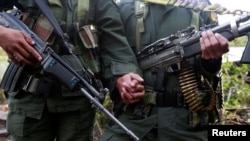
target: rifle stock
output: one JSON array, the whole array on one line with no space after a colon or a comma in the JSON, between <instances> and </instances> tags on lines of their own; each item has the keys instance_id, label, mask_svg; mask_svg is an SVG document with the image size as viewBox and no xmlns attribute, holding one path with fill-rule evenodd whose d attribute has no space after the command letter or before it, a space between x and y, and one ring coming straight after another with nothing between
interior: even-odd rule
<instances>
[{"instance_id":1,"label":"rifle stock","mask_svg":"<svg viewBox=\"0 0 250 141\"><path fill-rule=\"evenodd\" d=\"M180 32L179 32L166 38L161 39L157 41L152 44L145 47L137 54L140 66L141 66L142 70L148 69L154 67L165 67L174 64L178 63L184 59L201 53L200 43L199 40L201 36L202 31L194 31L194 29L184 29L185 36L180 38ZM250 13L245 13L247 14L242 15L234 21L214 26L210 29L215 33L219 33L230 41L234 40L236 38L243 36L248 36L249 38L250 32L250 22L247 21L250 19ZM250 45L249 40L243 54L241 61L243 63L250 63L250 56L248 55L250 52Z\"/></svg>"},{"instance_id":2,"label":"rifle stock","mask_svg":"<svg viewBox=\"0 0 250 141\"><path fill-rule=\"evenodd\" d=\"M121 123L106 109L103 106L103 105L99 102L103 100L108 91L107 87L97 91L93 86L73 69L57 54L54 51L50 46L39 37L31 30L18 18L20 13L18 9L13 9L12 13L0 12L0 25L10 28L23 31L32 37L35 42L34 48L39 52L42 57L41 66L43 67L44 71L54 76L66 87L71 91L78 90L87 98L94 104L94 107L103 112L112 120L122 128L127 134L132 139L138 141L139 139L135 134L128 129ZM8 67L4 74L0 87L4 89L6 92L10 92L17 91L17 87L18 83L22 76L23 70L29 66L25 66L20 67L16 65L11 61Z\"/></svg>"}]
</instances>

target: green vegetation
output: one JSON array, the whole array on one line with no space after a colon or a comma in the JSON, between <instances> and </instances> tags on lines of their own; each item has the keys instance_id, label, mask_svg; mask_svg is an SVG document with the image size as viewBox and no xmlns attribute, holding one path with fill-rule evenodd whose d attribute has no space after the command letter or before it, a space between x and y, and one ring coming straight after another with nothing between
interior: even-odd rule
<instances>
[{"instance_id":1,"label":"green vegetation","mask_svg":"<svg viewBox=\"0 0 250 141\"><path fill-rule=\"evenodd\" d=\"M242 47L246 46L248 37L247 36L243 36L238 38L237 38L230 42L230 46L237 47Z\"/></svg>"},{"instance_id":2,"label":"green vegetation","mask_svg":"<svg viewBox=\"0 0 250 141\"><path fill-rule=\"evenodd\" d=\"M0 46L0 81L2 77L4 72L5 72L6 68L8 64L7 60L8 58L6 54L2 49Z\"/></svg>"},{"instance_id":3,"label":"green vegetation","mask_svg":"<svg viewBox=\"0 0 250 141\"><path fill-rule=\"evenodd\" d=\"M238 62L224 62L222 66L222 72L221 70L222 78L222 87L224 99L224 123L227 124L250 124L250 71L250 64L241 64ZM243 36L243 37L238 38L230 42L230 46L237 47L245 47L247 43L247 36Z\"/></svg>"}]
</instances>

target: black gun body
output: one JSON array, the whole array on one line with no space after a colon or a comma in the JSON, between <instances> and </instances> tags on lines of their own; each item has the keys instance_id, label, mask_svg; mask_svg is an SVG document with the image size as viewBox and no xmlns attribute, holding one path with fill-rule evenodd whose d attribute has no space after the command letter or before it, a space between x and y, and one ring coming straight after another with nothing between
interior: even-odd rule
<instances>
[{"instance_id":1,"label":"black gun body","mask_svg":"<svg viewBox=\"0 0 250 141\"><path fill-rule=\"evenodd\" d=\"M180 41L180 46L182 46L184 50L184 54L183 58L188 58L190 57L198 54L201 53L200 43L199 40L201 36L201 32L199 30L199 33L195 35L195 36L181 42ZM234 39L235 37L235 36L231 31L229 22L228 24L224 24L216 27L212 29L211 30L215 33L219 33L230 41Z\"/></svg>"},{"instance_id":2,"label":"black gun body","mask_svg":"<svg viewBox=\"0 0 250 141\"><path fill-rule=\"evenodd\" d=\"M19 71L17 70L22 71L23 67L19 67L12 62L11 61L7 68L3 76L0 86L1 88L8 92L8 91L12 92L14 90L10 90L11 86L14 87L14 84L16 87L15 81L14 83L14 78L16 77L20 77L17 75L19 74L15 72Z\"/></svg>"},{"instance_id":3,"label":"black gun body","mask_svg":"<svg viewBox=\"0 0 250 141\"><path fill-rule=\"evenodd\" d=\"M201 53L200 43L199 40L201 36L202 31L197 31L196 33L192 34L192 36L188 38L180 39L179 42L171 43L167 44L165 43L169 41L170 37L165 38L161 39L150 45L141 50L137 55L138 56L138 60L142 70L143 70L156 67L165 67L174 64L178 63L184 59ZM218 25L210 29L215 33L219 33L230 41L234 40L235 38L243 36L248 36L249 38L250 27L250 23L245 22L250 19L250 13L246 13L248 14L243 15L236 19L235 20L234 22L230 22L222 24L223 25ZM249 39L242 57L241 62L244 63L250 63L250 48ZM176 48L179 48L178 49L181 53L176 52ZM160 52L158 49L157 51L159 45L161 47Z\"/></svg>"},{"instance_id":4,"label":"black gun body","mask_svg":"<svg viewBox=\"0 0 250 141\"><path fill-rule=\"evenodd\" d=\"M237 32L238 30L238 35L236 35L232 32L231 28L230 23L228 23L220 26L218 26L212 29L213 32L215 33L219 33L230 41L234 40L235 38L243 36L247 36L249 37L248 33L250 32L250 24L246 24L239 27L238 26ZM200 43L199 40L200 36L198 36L187 40L180 43L181 44L179 45L184 47L184 57L182 58L187 58L197 54L201 53ZM242 57L241 62L247 63L248 61L250 64L250 56L245 54L249 54L248 53L244 53ZM247 42L247 45L245 49L245 51L249 51L250 54L250 45L249 47Z\"/></svg>"},{"instance_id":5,"label":"black gun body","mask_svg":"<svg viewBox=\"0 0 250 141\"><path fill-rule=\"evenodd\" d=\"M248 38L246 46L240 61L241 63L250 64L250 41L249 40L250 36L250 32L245 31L245 33ZM250 24L246 25L240 29L240 30L244 31L242 30L250 29L250 25L248 25Z\"/></svg>"}]
</instances>

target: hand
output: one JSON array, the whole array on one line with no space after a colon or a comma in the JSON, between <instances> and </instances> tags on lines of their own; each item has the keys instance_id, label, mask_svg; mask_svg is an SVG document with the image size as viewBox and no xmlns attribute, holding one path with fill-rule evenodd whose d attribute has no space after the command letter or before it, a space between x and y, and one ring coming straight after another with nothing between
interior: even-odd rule
<instances>
[{"instance_id":1,"label":"hand","mask_svg":"<svg viewBox=\"0 0 250 141\"><path fill-rule=\"evenodd\" d=\"M133 73L129 73L122 76L117 79L116 87L118 88L122 101L126 104L130 104L138 102L144 95L144 85L143 87L142 83L144 80L138 75Z\"/></svg>"},{"instance_id":2,"label":"hand","mask_svg":"<svg viewBox=\"0 0 250 141\"><path fill-rule=\"evenodd\" d=\"M202 54L202 58L207 60L210 59L215 59L223 56L223 54L229 51L229 43L227 39L223 36L221 34L217 33L214 34L211 30L207 30L209 31L205 31L202 33L202 37L200 39L200 43Z\"/></svg>"},{"instance_id":3,"label":"hand","mask_svg":"<svg viewBox=\"0 0 250 141\"><path fill-rule=\"evenodd\" d=\"M0 26L0 45L7 54L10 60L12 61L19 66L23 64L31 65L35 63L37 61L41 61L42 59L42 57L40 55L33 47L35 44L31 37L29 36L25 33L21 31L13 29L2 27L4 26Z\"/></svg>"}]
</instances>

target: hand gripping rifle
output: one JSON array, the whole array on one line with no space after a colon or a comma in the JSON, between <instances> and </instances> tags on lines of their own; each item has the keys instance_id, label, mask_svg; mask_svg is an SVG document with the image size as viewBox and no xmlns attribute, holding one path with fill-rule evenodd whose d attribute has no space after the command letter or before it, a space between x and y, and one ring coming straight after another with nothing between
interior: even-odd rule
<instances>
[{"instance_id":1,"label":"hand gripping rifle","mask_svg":"<svg viewBox=\"0 0 250 141\"><path fill-rule=\"evenodd\" d=\"M67 88L72 91L79 89L83 95L87 97L94 106L96 108L104 113L112 120L122 128L126 133L128 135L134 140L139 140L139 138L132 132L128 129L117 119L99 102L104 100L105 95L109 90L106 88L102 88L99 93L86 79L81 76L73 69L57 54L54 51L50 46L39 37L31 30L20 20L21 12L17 9L13 9L11 13L4 12L0 12L0 25L10 28L18 30L23 31L32 37L35 42L35 49L39 52L42 57L41 66L43 67L44 71L54 76ZM17 91L17 86L24 69L29 66L22 65L24 66L18 66L11 62L10 62L4 75L2 81L0 85L1 88L8 92L12 92Z\"/></svg>"},{"instance_id":2,"label":"hand gripping rifle","mask_svg":"<svg viewBox=\"0 0 250 141\"><path fill-rule=\"evenodd\" d=\"M157 67L166 67L180 62L184 59L201 53L199 38L201 37L202 30L196 31L193 27L189 27L182 31L177 32L177 33L165 38L160 39L153 43L145 47L140 51L138 52L137 56L142 70ZM208 25L202 29L205 30L209 28L215 33L219 33L230 41L234 40L235 38L240 37L245 35L250 37L250 23L246 21L250 20L250 12L242 15L238 18L233 21L220 25ZM250 63L250 43L248 42L241 60L242 63Z\"/></svg>"}]
</instances>

